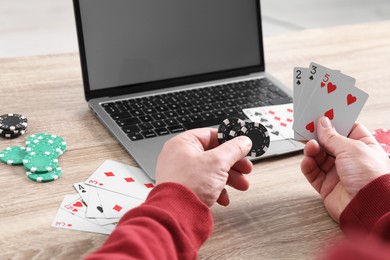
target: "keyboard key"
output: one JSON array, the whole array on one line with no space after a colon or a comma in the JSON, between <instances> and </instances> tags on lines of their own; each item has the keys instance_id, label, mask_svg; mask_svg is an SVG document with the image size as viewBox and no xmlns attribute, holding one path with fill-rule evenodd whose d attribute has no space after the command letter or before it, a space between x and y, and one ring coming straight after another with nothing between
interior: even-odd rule
<instances>
[{"instance_id":1,"label":"keyboard key","mask_svg":"<svg viewBox=\"0 0 390 260\"><path fill-rule=\"evenodd\" d=\"M170 132L165 128L158 128L156 129L155 130L156 134L160 136L169 134Z\"/></svg>"},{"instance_id":2,"label":"keyboard key","mask_svg":"<svg viewBox=\"0 0 390 260\"><path fill-rule=\"evenodd\" d=\"M174 111L168 111L163 114L165 114L167 118L171 118L176 117L179 115Z\"/></svg>"},{"instance_id":3,"label":"keyboard key","mask_svg":"<svg viewBox=\"0 0 390 260\"><path fill-rule=\"evenodd\" d=\"M136 125L130 125L132 126L128 126L122 127L122 129L126 134L138 132L140 131L140 128Z\"/></svg>"},{"instance_id":4,"label":"keyboard key","mask_svg":"<svg viewBox=\"0 0 390 260\"><path fill-rule=\"evenodd\" d=\"M144 108L143 110L144 114L149 115L149 114L153 114L157 113L157 110L153 108L149 107L150 108Z\"/></svg>"},{"instance_id":5,"label":"keyboard key","mask_svg":"<svg viewBox=\"0 0 390 260\"><path fill-rule=\"evenodd\" d=\"M134 125L140 123L140 120L137 118L130 118L126 119L116 120L116 123L121 127L130 125Z\"/></svg>"},{"instance_id":6,"label":"keyboard key","mask_svg":"<svg viewBox=\"0 0 390 260\"><path fill-rule=\"evenodd\" d=\"M178 121L177 120L173 118L168 118L170 119L165 119L164 121L168 126L172 126L178 124Z\"/></svg>"},{"instance_id":7,"label":"keyboard key","mask_svg":"<svg viewBox=\"0 0 390 260\"><path fill-rule=\"evenodd\" d=\"M142 123L144 124L140 124L138 125L141 130L148 130L153 129L153 125L150 123Z\"/></svg>"},{"instance_id":8,"label":"keyboard key","mask_svg":"<svg viewBox=\"0 0 390 260\"><path fill-rule=\"evenodd\" d=\"M128 112L121 112L119 113L115 113L110 115L113 120L114 120L124 119L129 118L133 116Z\"/></svg>"},{"instance_id":9,"label":"keyboard key","mask_svg":"<svg viewBox=\"0 0 390 260\"><path fill-rule=\"evenodd\" d=\"M162 121L156 121L151 123L154 128L160 128L166 126L166 124Z\"/></svg>"},{"instance_id":10,"label":"keyboard key","mask_svg":"<svg viewBox=\"0 0 390 260\"><path fill-rule=\"evenodd\" d=\"M180 109L176 110L176 111L178 115L182 115L182 116L190 114L190 111L187 109Z\"/></svg>"},{"instance_id":11,"label":"keyboard key","mask_svg":"<svg viewBox=\"0 0 390 260\"><path fill-rule=\"evenodd\" d=\"M152 130L145 130L147 131L142 131L141 133L144 138L150 138L155 137L158 135Z\"/></svg>"},{"instance_id":12,"label":"keyboard key","mask_svg":"<svg viewBox=\"0 0 390 260\"><path fill-rule=\"evenodd\" d=\"M136 132L135 133L131 133L126 136L128 136L130 140L134 141L144 139L144 137L140 134L142 133Z\"/></svg>"},{"instance_id":13,"label":"keyboard key","mask_svg":"<svg viewBox=\"0 0 390 260\"><path fill-rule=\"evenodd\" d=\"M170 132L172 133L176 133L185 131L185 128L181 125L175 125L167 127Z\"/></svg>"},{"instance_id":14,"label":"keyboard key","mask_svg":"<svg viewBox=\"0 0 390 260\"><path fill-rule=\"evenodd\" d=\"M139 110L132 110L128 112L135 117L137 117L145 114L144 113L142 110L138 109Z\"/></svg>"},{"instance_id":15,"label":"keyboard key","mask_svg":"<svg viewBox=\"0 0 390 260\"><path fill-rule=\"evenodd\" d=\"M153 120L152 116L146 115L142 115L144 116L140 116L139 119L143 122L148 122L153 121Z\"/></svg>"},{"instance_id":16,"label":"keyboard key","mask_svg":"<svg viewBox=\"0 0 390 260\"><path fill-rule=\"evenodd\" d=\"M120 113L121 111L115 106L107 106L103 108L105 109L105 111L109 114Z\"/></svg>"},{"instance_id":17,"label":"keyboard key","mask_svg":"<svg viewBox=\"0 0 390 260\"><path fill-rule=\"evenodd\" d=\"M184 124L182 123L187 123L191 122L190 118L187 116L182 116L177 118L176 118L178 122Z\"/></svg>"},{"instance_id":18,"label":"keyboard key","mask_svg":"<svg viewBox=\"0 0 390 260\"><path fill-rule=\"evenodd\" d=\"M189 118L193 121L200 121L204 119L200 114L192 114L194 115L189 115Z\"/></svg>"},{"instance_id":19,"label":"keyboard key","mask_svg":"<svg viewBox=\"0 0 390 260\"><path fill-rule=\"evenodd\" d=\"M157 113L159 114L155 114L151 116L156 120L161 120L166 118L167 117L163 114L161 113Z\"/></svg>"}]
</instances>

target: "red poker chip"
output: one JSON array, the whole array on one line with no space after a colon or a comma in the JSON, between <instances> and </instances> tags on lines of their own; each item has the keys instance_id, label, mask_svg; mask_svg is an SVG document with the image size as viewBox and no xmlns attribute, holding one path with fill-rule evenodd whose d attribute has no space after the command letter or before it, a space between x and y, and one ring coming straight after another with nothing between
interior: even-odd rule
<instances>
[{"instance_id":1,"label":"red poker chip","mask_svg":"<svg viewBox=\"0 0 390 260\"><path fill-rule=\"evenodd\" d=\"M390 131L387 129L378 129L372 132L373 135L383 148L389 156L390 158Z\"/></svg>"}]
</instances>

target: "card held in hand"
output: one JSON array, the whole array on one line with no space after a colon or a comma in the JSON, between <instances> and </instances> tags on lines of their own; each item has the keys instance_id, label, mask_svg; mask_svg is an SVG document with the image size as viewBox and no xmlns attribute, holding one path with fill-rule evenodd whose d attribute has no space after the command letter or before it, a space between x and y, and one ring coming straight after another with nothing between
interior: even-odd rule
<instances>
[{"instance_id":1,"label":"card held in hand","mask_svg":"<svg viewBox=\"0 0 390 260\"><path fill-rule=\"evenodd\" d=\"M331 120L332 124L339 134L347 137L365 104L369 95L355 86L355 79L339 72L325 67L315 63L311 63L306 75L305 86L296 91L300 94L299 103L293 106L297 108L294 111L294 136L300 140L304 140L317 139L317 133L316 128L317 121L320 117L325 116ZM293 72L296 74L296 67ZM297 79L294 76L294 81ZM294 97L294 103L296 102Z\"/></svg>"}]
</instances>

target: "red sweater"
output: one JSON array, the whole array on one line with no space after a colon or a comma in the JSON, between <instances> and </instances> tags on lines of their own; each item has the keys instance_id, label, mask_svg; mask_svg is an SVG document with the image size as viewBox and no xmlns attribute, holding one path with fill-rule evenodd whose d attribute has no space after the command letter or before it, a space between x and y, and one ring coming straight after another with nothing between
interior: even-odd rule
<instances>
[{"instance_id":1,"label":"red sweater","mask_svg":"<svg viewBox=\"0 0 390 260\"><path fill-rule=\"evenodd\" d=\"M184 186L172 183L166 183L159 185L151 191L145 203L125 214L105 243L99 250L85 258L88 259L196 259L198 250L211 234L213 225L212 216L208 207L194 194ZM352 239L342 243L332 250L327 259L390 259L390 173L377 179L370 183L358 193L341 215L340 222L341 229ZM364 238L360 236L355 233L364 234Z\"/></svg>"}]
</instances>

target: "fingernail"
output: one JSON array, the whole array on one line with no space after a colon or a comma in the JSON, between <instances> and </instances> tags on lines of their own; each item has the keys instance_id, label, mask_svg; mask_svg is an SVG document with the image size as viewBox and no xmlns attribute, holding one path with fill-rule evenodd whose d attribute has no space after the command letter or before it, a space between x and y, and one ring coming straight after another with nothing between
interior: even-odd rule
<instances>
[{"instance_id":1,"label":"fingernail","mask_svg":"<svg viewBox=\"0 0 390 260\"><path fill-rule=\"evenodd\" d=\"M328 117L323 117L319 120L321 120L321 123L322 127L327 128L331 128L332 126L332 125Z\"/></svg>"}]
</instances>

